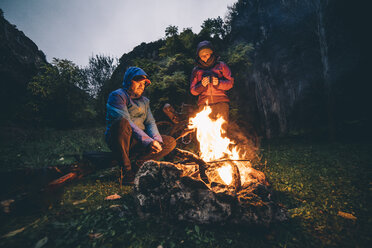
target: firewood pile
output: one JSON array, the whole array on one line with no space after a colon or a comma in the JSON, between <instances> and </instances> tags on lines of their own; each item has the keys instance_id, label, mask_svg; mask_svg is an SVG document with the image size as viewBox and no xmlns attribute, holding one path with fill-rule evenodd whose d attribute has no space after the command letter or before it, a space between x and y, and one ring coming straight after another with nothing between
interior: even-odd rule
<instances>
[{"instance_id":1,"label":"firewood pile","mask_svg":"<svg viewBox=\"0 0 372 248\"><path fill-rule=\"evenodd\" d=\"M242 164L249 169L239 172L238 166L233 167L233 181L227 186L218 174L217 169L221 163L234 163L227 161L212 163L206 163L196 155L189 152L178 150L177 155L185 158L184 162L177 163L150 161L145 162L136 175L134 183L134 193L138 206L139 213L144 216L156 214L170 219L201 224L251 224L267 226L274 222L287 220L288 216L287 210L272 201L272 191L263 173L253 168L246 166L249 162L245 161L234 162Z\"/></svg>"}]
</instances>

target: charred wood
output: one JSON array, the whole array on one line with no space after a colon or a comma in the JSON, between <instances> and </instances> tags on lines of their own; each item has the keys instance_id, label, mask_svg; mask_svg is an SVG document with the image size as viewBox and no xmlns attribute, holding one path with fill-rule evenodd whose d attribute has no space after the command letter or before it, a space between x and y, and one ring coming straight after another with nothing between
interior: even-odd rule
<instances>
[{"instance_id":1,"label":"charred wood","mask_svg":"<svg viewBox=\"0 0 372 248\"><path fill-rule=\"evenodd\" d=\"M203 181L208 184L209 182L208 178L205 172L209 165L205 161L195 154L191 152L177 148L175 148L176 156L188 159L188 160L196 163L199 167L200 176Z\"/></svg>"}]
</instances>

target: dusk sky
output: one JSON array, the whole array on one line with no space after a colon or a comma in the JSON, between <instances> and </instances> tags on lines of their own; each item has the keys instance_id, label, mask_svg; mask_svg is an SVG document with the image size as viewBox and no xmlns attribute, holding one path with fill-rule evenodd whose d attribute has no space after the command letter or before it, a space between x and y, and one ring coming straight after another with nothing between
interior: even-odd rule
<instances>
[{"instance_id":1,"label":"dusk sky","mask_svg":"<svg viewBox=\"0 0 372 248\"><path fill-rule=\"evenodd\" d=\"M179 31L189 27L197 34L200 30L201 23L208 18L225 17L228 9L237 0L104 0L0 0L0 7L4 12L5 18L12 24L16 25L18 29L24 32L46 55L50 63L53 57L70 60L81 66L85 66L90 56L97 54L109 55L118 58L131 50L142 42L148 42L157 40L165 36L165 28L170 25L178 26Z\"/></svg>"}]
</instances>

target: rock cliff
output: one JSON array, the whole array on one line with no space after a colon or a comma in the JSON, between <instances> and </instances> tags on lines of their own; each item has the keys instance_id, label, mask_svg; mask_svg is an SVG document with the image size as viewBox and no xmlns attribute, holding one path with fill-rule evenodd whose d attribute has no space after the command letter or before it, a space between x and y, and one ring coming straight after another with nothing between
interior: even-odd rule
<instances>
[{"instance_id":1,"label":"rock cliff","mask_svg":"<svg viewBox=\"0 0 372 248\"><path fill-rule=\"evenodd\" d=\"M1 112L0 121L11 120L17 120L22 119L21 114L21 108L24 106L26 98L27 85L31 79L37 72L37 68L43 63L47 63L44 53L38 49L37 45L22 32L17 29L15 25L10 24L4 17L2 11L0 10L0 70L1 87L0 96L0 106Z\"/></svg>"},{"instance_id":2,"label":"rock cliff","mask_svg":"<svg viewBox=\"0 0 372 248\"><path fill-rule=\"evenodd\" d=\"M332 0L326 1L308 0L304 1L246 0L237 2L233 8L230 20L231 30L230 43L244 42L253 44L252 65L245 80L237 83L243 85L235 88L245 95L239 99L255 99L256 109L255 113L248 107L243 115L249 116L255 114L259 120L258 125L262 128L262 133L268 137L273 137L306 130L320 130L331 134L348 128L355 131L359 124L367 128L368 118L366 114L367 96L363 89L366 83L366 61L365 48L362 36L365 31L363 27L366 23L362 19L364 6L346 1L338 1ZM248 100L242 100L242 106L253 103Z\"/></svg>"}]
</instances>

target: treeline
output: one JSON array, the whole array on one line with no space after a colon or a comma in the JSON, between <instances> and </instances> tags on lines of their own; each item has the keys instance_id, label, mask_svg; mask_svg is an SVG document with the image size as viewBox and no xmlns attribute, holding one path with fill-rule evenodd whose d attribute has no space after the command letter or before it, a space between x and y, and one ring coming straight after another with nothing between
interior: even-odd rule
<instances>
[{"instance_id":1,"label":"treeline","mask_svg":"<svg viewBox=\"0 0 372 248\"><path fill-rule=\"evenodd\" d=\"M102 55L96 55L89 58L89 65L83 68L76 65L71 61L63 59L54 58L51 64L45 64L40 67L37 75L33 77L27 87L28 97L25 107L26 113L23 117L23 121L28 122L33 125L42 126L49 126L61 128L66 128L84 125L91 125L97 123L99 117L97 110L97 96L101 90L102 86L109 80L117 64L114 58Z\"/></svg>"},{"instance_id":2,"label":"treeline","mask_svg":"<svg viewBox=\"0 0 372 248\"><path fill-rule=\"evenodd\" d=\"M201 31L197 34L189 28L179 31L178 27L170 25L166 29L164 38L154 42L141 44L117 60L109 56L97 55L90 57L88 66L82 68L67 60L54 58L52 63L42 65L27 87L27 103L23 110L25 114L21 118L23 122L38 126L51 126L61 128L66 128L89 125L103 124L105 120L105 105L110 92L120 87L126 68L130 66L137 66L143 68L148 74L153 84L147 89L145 94L151 99L151 106L155 115L162 118L162 108L165 103L170 103L177 108L183 103L196 104L196 99L189 93L189 79L195 63L195 53L197 44L203 40L210 40L214 45L222 60L228 63L234 71L234 76L239 77L239 71L245 71L250 64L249 59L249 54L252 49L251 44L239 43L229 47L227 43L229 36L229 21L219 18L207 19L201 26ZM232 116L237 116L237 104L233 104Z\"/></svg>"}]
</instances>

